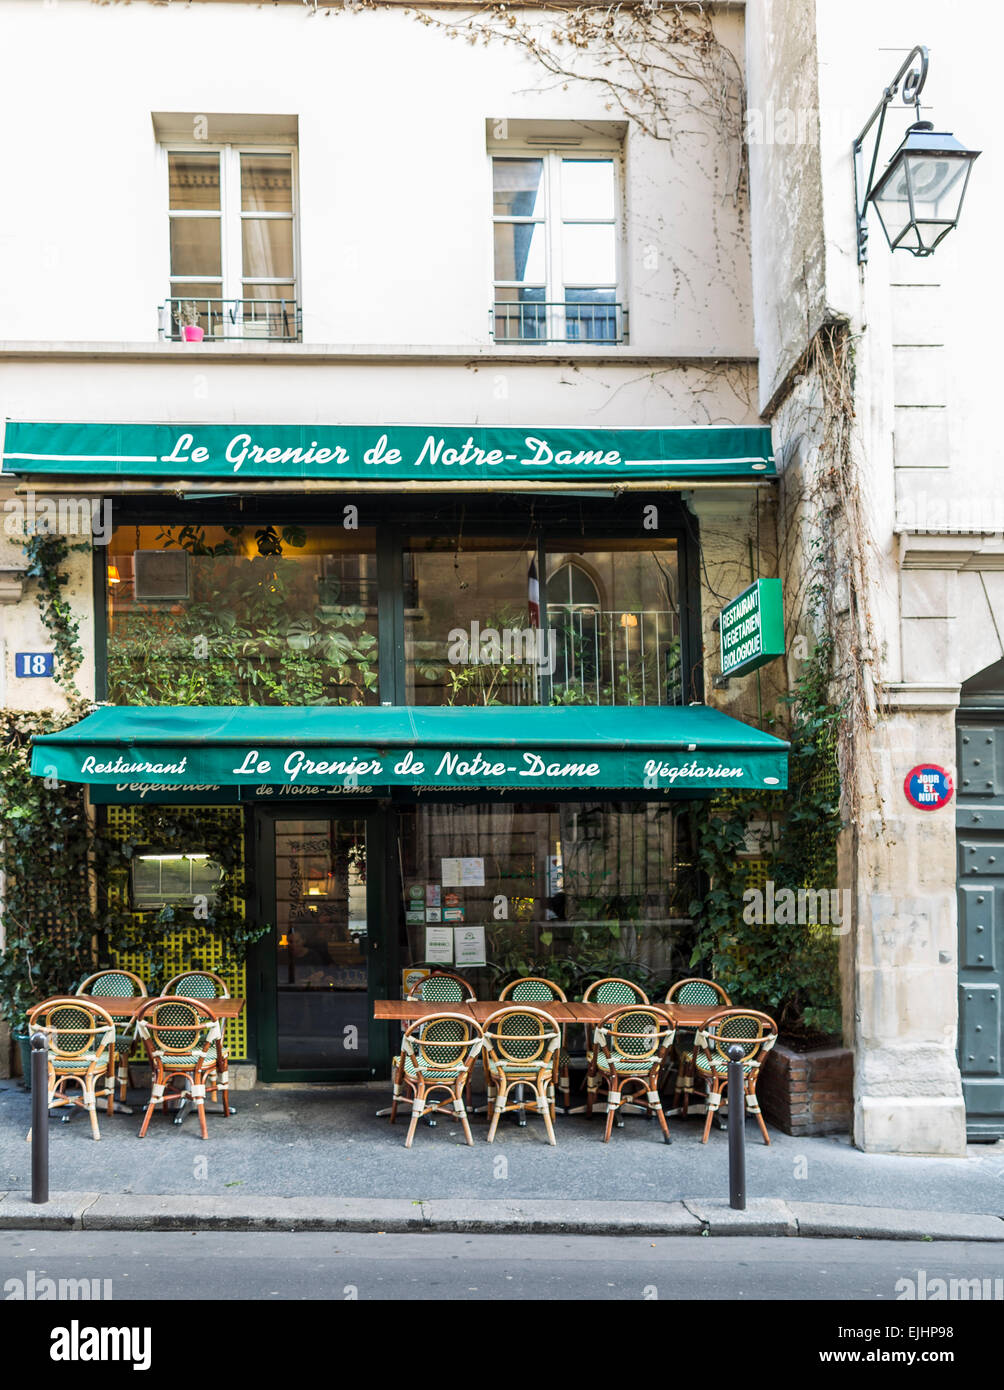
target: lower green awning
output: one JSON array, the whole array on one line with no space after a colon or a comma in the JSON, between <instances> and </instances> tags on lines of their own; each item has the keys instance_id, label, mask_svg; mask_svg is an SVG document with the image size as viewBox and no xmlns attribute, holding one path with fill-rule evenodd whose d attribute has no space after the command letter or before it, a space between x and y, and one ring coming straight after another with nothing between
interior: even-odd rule
<instances>
[{"instance_id":1,"label":"lower green awning","mask_svg":"<svg viewBox=\"0 0 1004 1390\"><path fill-rule=\"evenodd\" d=\"M708 791L723 787L777 789L787 787L787 743L705 706L669 707L526 706L522 707L103 707L73 727L34 739L32 772L101 787L216 790L226 787L284 790L291 788L452 790L493 789Z\"/></svg>"}]
</instances>

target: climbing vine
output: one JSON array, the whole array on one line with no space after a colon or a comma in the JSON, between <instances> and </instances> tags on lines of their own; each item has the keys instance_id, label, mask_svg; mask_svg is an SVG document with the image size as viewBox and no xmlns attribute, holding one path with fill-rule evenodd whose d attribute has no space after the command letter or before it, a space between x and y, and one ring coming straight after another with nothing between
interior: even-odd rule
<instances>
[{"instance_id":1,"label":"climbing vine","mask_svg":"<svg viewBox=\"0 0 1004 1390\"><path fill-rule=\"evenodd\" d=\"M64 567L71 553L91 550L90 543L82 542L71 545L64 534L41 528L37 533L26 538L22 545L27 559L26 578L36 582L40 619L54 646L54 677L72 704L81 700L76 684L76 675L83 661L83 653L79 640L79 624L63 591L69 582L69 577Z\"/></svg>"},{"instance_id":2,"label":"climbing vine","mask_svg":"<svg viewBox=\"0 0 1004 1390\"><path fill-rule=\"evenodd\" d=\"M697 860L710 888L689 905L696 926L691 965L708 971L733 998L772 1014L787 1034L833 1034L841 1029L837 955L839 936L848 928L844 913L830 891L837 884L837 840L841 827L836 752L837 733L845 709L830 700L834 643L824 636L806 661L792 694L783 698L784 712L773 719L774 731L790 740L789 787L783 792L729 793L710 802L697 816ZM756 829L761 848L751 854L750 829ZM804 910L797 910L800 891ZM776 914L767 904L779 904Z\"/></svg>"},{"instance_id":3,"label":"climbing vine","mask_svg":"<svg viewBox=\"0 0 1004 1390\"><path fill-rule=\"evenodd\" d=\"M145 972L149 985L159 984L165 934L184 931L190 965L199 966L202 951L217 942L228 962L239 962L266 927L250 927L244 918L239 813L150 805L137 808L126 836L88 814L83 785L60 782L54 775L33 775L30 769L32 738L68 727L93 708L78 692L74 679L82 660L77 623L64 593L70 579L64 567L70 552L89 545L70 546L63 535L43 534L27 539L28 574L37 584L39 611L56 650L56 675L67 697L67 710L0 713L0 871L4 886L3 909L4 950L0 960L0 1012L14 1025L22 1022L28 1006L50 995L71 992L82 977L122 953L138 954L148 963ZM205 902L177 903L146 913L131 911L127 884L133 855L144 845L160 851L204 852L221 873L214 893Z\"/></svg>"}]
</instances>

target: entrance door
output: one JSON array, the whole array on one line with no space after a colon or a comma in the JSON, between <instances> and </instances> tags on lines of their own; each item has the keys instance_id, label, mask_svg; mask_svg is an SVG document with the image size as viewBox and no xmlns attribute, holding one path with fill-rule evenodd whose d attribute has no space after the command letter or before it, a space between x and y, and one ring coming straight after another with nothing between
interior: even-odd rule
<instances>
[{"instance_id":1,"label":"entrance door","mask_svg":"<svg viewBox=\"0 0 1004 1390\"><path fill-rule=\"evenodd\" d=\"M970 1139L1004 1139L1004 861L1004 711L973 711L960 709L958 716L958 765L960 782L957 817L959 927L959 1059Z\"/></svg>"},{"instance_id":2,"label":"entrance door","mask_svg":"<svg viewBox=\"0 0 1004 1390\"><path fill-rule=\"evenodd\" d=\"M322 812L312 807L302 813L262 813L260 821L261 908L272 925L259 947L261 997L259 1001L260 1067L263 1080L356 1080L371 1076L374 1069L372 1034L373 956L380 943L375 927L377 906L368 868L373 859L374 817L350 812Z\"/></svg>"}]
</instances>

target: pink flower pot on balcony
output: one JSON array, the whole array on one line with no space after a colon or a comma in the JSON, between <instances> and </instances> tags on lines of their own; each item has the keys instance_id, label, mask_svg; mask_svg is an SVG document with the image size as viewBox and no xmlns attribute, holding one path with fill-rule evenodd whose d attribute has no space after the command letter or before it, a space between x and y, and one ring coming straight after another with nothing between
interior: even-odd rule
<instances>
[{"instance_id":1,"label":"pink flower pot on balcony","mask_svg":"<svg viewBox=\"0 0 1004 1390\"><path fill-rule=\"evenodd\" d=\"M196 325L183 325L183 334L185 342L202 342L204 335L204 330L200 327Z\"/></svg>"}]
</instances>

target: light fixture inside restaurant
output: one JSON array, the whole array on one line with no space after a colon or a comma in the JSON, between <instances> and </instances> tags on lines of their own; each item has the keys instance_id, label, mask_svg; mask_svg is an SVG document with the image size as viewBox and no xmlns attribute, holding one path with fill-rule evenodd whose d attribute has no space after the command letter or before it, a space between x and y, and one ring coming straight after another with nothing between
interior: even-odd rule
<instances>
[{"instance_id":1,"label":"light fixture inside restaurant","mask_svg":"<svg viewBox=\"0 0 1004 1390\"><path fill-rule=\"evenodd\" d=\"M891 250L906 249L916 256L928 256L958 222L972 164L981 152L968 149L949 132L935 132L932 122L920 120L920 95L928 72L928 50L916 45L902 65L852 147L854 169L858 264L867 261L867 208L873 202ZM902 82L903 105L913 105L917 117L877 181L876 173L886 112ZM867 181L861 179L860 163L865 139L877 120L878 124Z\"/></svg>"}]
</instances>

